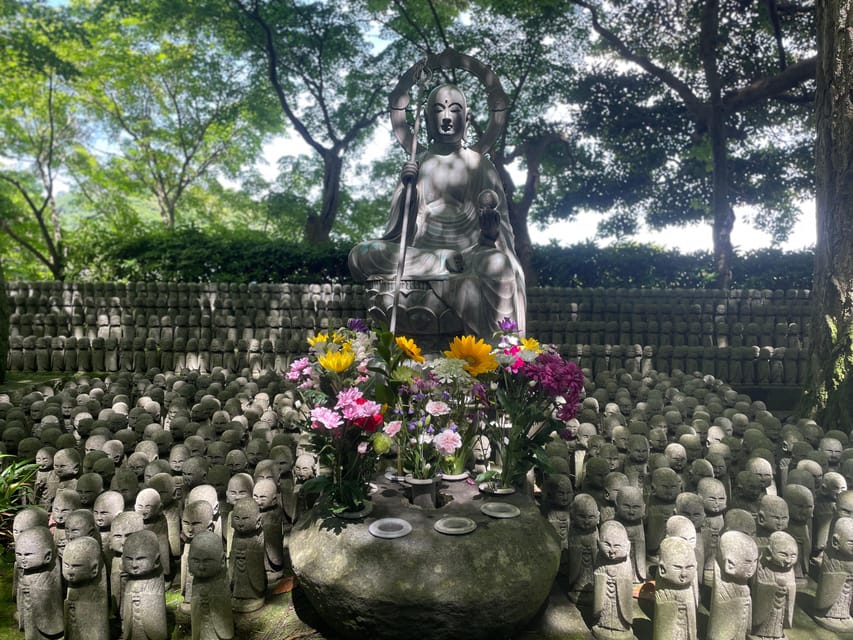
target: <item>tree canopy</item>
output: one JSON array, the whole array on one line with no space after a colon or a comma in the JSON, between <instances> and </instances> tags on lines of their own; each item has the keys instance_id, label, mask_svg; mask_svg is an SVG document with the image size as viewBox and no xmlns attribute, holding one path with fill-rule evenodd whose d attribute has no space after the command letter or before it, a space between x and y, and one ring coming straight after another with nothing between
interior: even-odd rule
<instances>
[{"instance_id":1,"label":"tree canopy","mask_svg":"<svg viewBox=\"0 0 853 640\"><path fill-rule=\"evenodd\" d=\"M0 37L14 64L1 71L0 225L5 230L3 249L16 245L25 251L3 262L9 274L28 277L85 276L84 257L74 249L100 229L143 236L157 227L243 229L310 244L369 238L381 226L404 155L392 142L387 119L387 97L398 76L420 58L449 46L480 59L497 73L509 98L507 128L490 153L505 187L519 255L531 284L536 282L528 228L590 211L601 213L601 233L628 240L641 226L660 227L706 221L712 229L719 283L726 285L733 251L730 234L736 212L783 240L797 215L796 203L813 189L812 129L814 46L813 7L808 4L722 0L656 0L508 2L504 0L313 0L201 0L197 2L77 0L62 4L25 0L2 0ZM471 138L484 131L485 96L477 81L458 71L445 78L463 84L472 106Z\"/></svg>"}]
</instances>

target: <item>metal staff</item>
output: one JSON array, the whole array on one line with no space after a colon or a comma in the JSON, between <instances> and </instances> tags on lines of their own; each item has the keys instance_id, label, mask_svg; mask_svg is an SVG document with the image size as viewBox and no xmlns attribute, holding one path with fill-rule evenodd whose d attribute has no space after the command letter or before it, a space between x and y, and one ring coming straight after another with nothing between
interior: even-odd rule
<instances>
[{"instance_id":1,"label":"metal staff","mask_svg":"<svg viewBox=\"0 0 853 640\"><path fill-rule=\"evenodd\" d=\"M405 186L404 208L402 214L401 236L397 270L395 280L393 303L390 324L390 332L396 336L397 313L407 250L407 242L409 215L413 192L415 188L414 181L410 179ZM417 150L423 86L427 76L425 65L417 74L418 80L418 93L416 103L413 131L413 136L410 154L410 161L415 163Z\"/></svg>"}]
</instances>

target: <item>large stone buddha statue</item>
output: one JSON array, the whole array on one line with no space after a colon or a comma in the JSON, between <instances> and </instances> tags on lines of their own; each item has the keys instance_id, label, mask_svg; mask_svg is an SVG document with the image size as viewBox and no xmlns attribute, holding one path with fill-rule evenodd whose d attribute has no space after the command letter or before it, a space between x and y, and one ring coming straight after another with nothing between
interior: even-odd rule
<instances>
[{"instance_id":1,"label":"large stone buddha statue","mask_svg":"<svg viewBox=\"0 0 853 640\"><path fill-rule=\"evenodd\" d=\"M466 97L455 85L441 85L430 93L424 110L430 145L418 163L407 161L401 173L401 183L393 196L389 222L385 233L381 238L360 243L350 252L349 265L355 279L366 282L373 299L372 316L386 320L390 318L404 226L406 230L406 251L398 312L400 333L434 335L466 332L489 338L505 316L515 320L523 332L525 323L526 300L524 276L514 250L514 237L508 218L506 200L496 169L488 158L463 145L468 117ZM412 185L408 223L404 225L403 215L408 184Z\"/></svg>"}]
</instances>

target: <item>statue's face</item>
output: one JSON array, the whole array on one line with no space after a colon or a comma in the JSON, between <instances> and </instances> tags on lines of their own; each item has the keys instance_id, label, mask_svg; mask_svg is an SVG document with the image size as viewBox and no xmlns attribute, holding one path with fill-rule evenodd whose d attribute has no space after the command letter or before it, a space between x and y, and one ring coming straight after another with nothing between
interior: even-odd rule
<instances>
[{"instance_id":1,"label":"statue's face","mask_svg":"<svg viewBox=\"0 0 853 640\"><path fill-rule=\"evenodd\" d=\"M598 543L599 551L606 558L611 561L624 560L627 556L630 546L628 539L624 534L617 532L611 532L610 534L600 538Z\"/></svg>"},{"instance_id":2,"label":"statue's face","mask_svg":"<svg viewBox=\"0 0 853 640\"><path fill-rule=\"evenodd\" d=\"M681 473L685 468L687 461L687 454L683 446L668 446L664 452L666 457L669 462L671 468L678 473Z\"/></svg>"},{"instance_id":3,"label":"statue's face","mask_svg":"<svg viewBox=\"0 0 853 640\"><path fill-rule=\"evenodd\" d=\"M770 562L778 567L783 571L787 571L791 569L797 561L798 555L798 548L796 543L790 540L784 540L782 541L772 541L768 548Z\"/></svg>"},{"instance_id":4,"label":"statue's face","mask_svg":"<svg viewBox=\"0 0 853 640\"><path fill-rule=\"evenodd\" d=\"M763 488L769 487L773 482L773 472L772 467L768 461L764 459L754 459L750 461L749 470L754 475L761 481Z\"/></svg>"},{"instance_id":5,"label":"statue's face","mask_svg":"<svg viewBox=\"0 0 853 640\"><path fill-rule=\"evenodd\" d=\"M76 476L79 470L79 464L71 460L71 458L63 453L58 453L54 458L54 470L59 477L63 479L72 478Z\"/></svg>"},{"instance_id":6,"label":"statue's face","mask_svg":"<svg viewBox=\"0 0 853 640\"><path fill-rule=\"evenodd\" d=\"M247 467L248 462L244 454L240 451L231 451L226 455L225 462L225 466L228 467L232 475L245 471Z\"/></svg>"},{"instance_id":7,"label":"statue's face","mask_svg":"<svg viewBox=\"0 0 853 640\"><path fill-rule=\"evenodd\" d=\"M160 505L159 494L153 491L142 491L137 497L135 504L135 511L141 515L145 521L157 516L160 510Z\"/></svg>"},{"instance_id":8,"label":"statue's face","mask_svg":"<svg viewBox=\"0 0 853 640\"><path fill-rule=\"evenodd\" d=\"M678 553L671 558L667 558L661 555L659 565L659 574L671 583L679 586L684 587L692 583L696 574L696 564L695 555L686 553L682 554Z\"/></svg>"},{"instance_id":9,"label":"statue's face","mask_svg":"<svg viewBox=\"0 0 853 640\"><path fill-rule=\"evenodd\" d=\"M91 528L89 521L85 518L74 515L68 518L66 524L66 539L71 540L94 534Z\"/></svg>"},{"instance_id":10,"label":"statue's face","mask_svg":"<svg viewBox=\"0 0 853 640\"><path fill-rule=\"evenodd\" d=\"M141 545L136 548L129 549L122 557L122 566L124 571L131 576L142 576L152 572L159 566L159 555Z\"/></svg>"},{"instance_id":11,"label":"statue's face","mask_svg":"<svg viewBox=\"0 0 853 640\"><path fill-rule=\"evenodd\" d=\"M552 485L550 495L551 504L555 507L565 509L569 506L573 498L573 491L570 483L565 483L562 482Z\"/></svg>"},{"instance_id":12,"label":"statue's face","mask_svg":"<svg viewBox=\"0 0 853 640\"><path fill-rule=\"evenodd\" d=\"M645 443L637 442L628 448L628 456L631 461L638 464L642 464L647 462L649 457L649 448Z\"/></svg>"},{"instance_id":13,"label":"statue's face","mask_svg":"<svg viewBox=\"0 0 853 640\"><path fill-rule=\"evenodd\" d=\"M717 515L721 513L725 510L727 504L727 500L724 488L715 484L707 487L699 492L702 498L704 507L707 515Z\"/></svg>"},{"instance_id":14,"label":"statue's face","mask_svg":"<svg viewBox=\"0 0 853 640\"><path fill-rule=\"evenodd\" d=\"M254 486L252 496L260 509L265 509L273 507L275 501L276 493L271 485L267 482L262 481Z\"/></svg>"},{"instance_id":15,"label":"statue's face","mask_svg":"<svg viewBox=\"0 0 853 640\"><path fill-rule=\"evenodd\" d=\"M690 520L697 529L701 526L705 518L705 510L702 504L697 502L686 502L677 513L682 515Z\"/></svg>"},{"instance_id":16,"label":"statue's face","mask_svg":"<svg viewBox=\"0 0 853 640\"><path fill-rule=\"evenodd\" d=\"M209 530L211 523L210 519L205 517L199 510L191 509L186 509L182 515L181 526L182 532L185 537L190 540L196 535L205 531Z\"/></svg>"},{"instance_id":17,"label":"statue's face","mask_svg":"<svg viewBox=\"0 0 853 640\"><path fill-rule=\"evenodd\" d=\"M237 500L242 498L251 497L251 486L246 483L243 478L232 478L228 484L226 492L226 499L229 504L235 504Z\"/></svg>"},{"instance_id":18,"label":"statue's face","mask_svg":"<svg viewBox=\"0 0 853 640\"><path fill-rule=\"evenodd\" d=\"M838 464L841 458L843 448L841 442L833 438L826 438L821 440L819 450L824 452L827 458L828 464L833 467Z\"/></svg>"},{"instance_id":19,"label":"statue's face","mask_svg":"<svg viewBox=\"0 0 853 640\"><path fill-rule=\"evenodd\" d=\"M35 457L35 461L40 471L49 471L53 466L53 456L47 451L42 449L37 452Z\"/></svg>"},{"instance_id":20,"label":"statue's face","mask_svg":"<svg viewBox=\"0 0 853 640\"><path fill-rule=\"evenodd\" d=\"M44 544L38 538L30 536L23 537L16 542L15 549L15 556L17 565L20 569L25 570L35 569L49 564L52 558L52 550L49 546Z\"/></svg>"},{"instance_id":21,"label":"statue's face","mask_svg":"<svg viewBox=\"0 0 853 640\"><path fill-rule=\"evenodd\" d=\"M746 547L734 550L728 557L724 557L723 570L726 575L732 579L746 580L754 574L757 567L758 553L756 548Z\"/></svg>"},{"instance_id":22,"label":"statue's face","mask_svg":"<svg viewBox=\"0 0 853 640\"><path fill-rule=\"evenodd\" d=\"M759 508L757 516L758 524L772 531L783 531L788 528L789 518L789 514L787 506L784 502L780 504L775 503Z\"/></svg>"},{"instance_id":23,"label":"statue's face","mask_svg":"<svg viewBox=\"0 0 853 640\"><path fill-rule=\"evenodd\" d=\"M571 521L580 531L591 531L599 524L600 516L598 509L593 505L582 505L571 512Z\"/></svg>"},{"instance_id":24,"label":"statue's face","mask_svg":"<svg viewBox=\"0 0 853 640\"><path fill-rule=\"evenodd\" d=\"M814 511L814 502L812 496L803 494L792 497L789 502L789 519L799 523L807 523L812 520Z\"/></svg>"},{"instance_id":25,"label":"statue's face","mask_svg":"<svg viewBox=\"0 0 853 640\"><path fill-rule=\"evenodd\" d=\"M663 477L659 476L653 479L652 484L652 490L657 498L665 502L674 502L677 496L681 491L681 482L677 477L665 476Z\"/></svg>"},{"instance_id":26,"label":"statue's face","mask_svg":"<svg viewBox=\"0 0 853 640\"><path fill-rule=\"evenodd\" d=\"M97 557L92 558L80 553L73 553L69 554L67 550L63 557L62 568L62 576L71 584L77 584L85 582L96 577L98 573L98 561Z\"/></svg>"},{"instance_id":27,"label":"statue's face","mask_svg":"<svg viewBox=\"0 0 853 640\"><path fill-rule=\"evenodd\" d=\"M183 448L173 448L170 453L169 458L169 464L172 472L179 473L182 471L183 465L187 457L187 451Z\"/></svg>"},{"instance_id":28,"label":"statue's face","mask_svg":"<svg viewBox=\"0 0 853 640\"><path fill-rule=\"evenodd\" d=\"M218 554L215 549L204 547L199 548L195 547L191 547L189 557L189 572L196 578L210 578L216 576L221 572L222 564L222 559L221 554Z\"/></svg>"},{"instance_id":29,"label":"statue's face","mask_svg":"<svg viewBox=\"0 0 853 640\"><path fill-rule=\"evenodd\" d=\"M639 522L643 517L645 513L645 505L641 496L636 496L631 492L627 492L623 490L618 495L616 509L617 514L622 521L630 523Z\"/></svg>"},{"instance_id":30,"label":"statue's face","mask_svg":"<svg viewBox=\"0 0 853 640\"><path fill-rule=\"evenodd\" d=\"M583 449L588 449L590 438L597 433L593 425L581 424L578 430L577 437L577 446Z\"/></svg>"},{"instance_id":31,"label":"statue's face","mask_svg":"<svg viewBox=\"0 0 853 640\"><path fill-rule=\"evenodd\" d=\"M97 502L97 500L93 508L93 513L96 526L103 528L110 526L117 512L110 508L106 502Z\"/></svg>"},{"instance_id":32,"label":"statue's face","mask_svg":"<svg viewBox=\"0 0 853 640\"><path fill-rule=\"evenodd\" d=\"M68 516L75 507L67 500L58 496L54 501L52 508L52 519L59 525L65 525Z\"/></svg>"},{"instance_id":33,"label":"statue's face","mask_svg":"<svg viewBox=\"0 0 853 640\"><path fill-rule=\"evenodd\" d=\"M314 475L313 464L313 459L297 459L297 460L293 468L295 478L302 481L310 479Z\"/></svg>"},{"instance_id":34,"label":"statue's face","mask_svg":"<svg viewBox=\"0 0 853 640\"><path fill-rule=\"evenodd\" d=\"M231 524L233 529L239 533L250 533L256 531L258 527L259 516L258 511L241 506L235 507L231 514Z\"/></svg>"},{"instance_id":35,"label":"statue's face","mask_svg":"<svg viewBox=\"0 0 853 640\"><path fill-rule=\"evenodd\" d=\"M466 102L464 97L460 91L454 87L447 85L441 87L432 95L427 116L430 120L430 132L436 142L453 143L460 142L465 132L467 112Z\"/></svg>"},{"instance_id":36,"label":"statue's face","mask_svg":"<svg viewBox=\"0 0 853 640\"><path fill-rule=\"evenodd\" d=\"M656 451L663 451L667 445L667 439L666 432L661 429L653 429L649 435L649 440L651 448Z\"/></svg>"}]
</instances>

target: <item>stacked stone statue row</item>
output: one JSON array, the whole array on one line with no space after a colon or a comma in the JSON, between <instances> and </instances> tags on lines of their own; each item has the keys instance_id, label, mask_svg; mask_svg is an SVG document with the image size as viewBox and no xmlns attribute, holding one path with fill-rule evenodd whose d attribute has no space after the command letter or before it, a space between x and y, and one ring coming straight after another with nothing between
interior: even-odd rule
<instances>
[{"instance_id":1,"label":"stacked stone statue row","mask_svg":"<svg viewBox=\"0 0 853 640\"><path fill-rule=\"evenodd\" d=\"M112 637L163 639L168 638L164 591L172 587L184 595L177 622L191 622L193 638L220 639L234 638L234 612L245 613L263 607L269 588L282 577L288 563L287 538L292 521L311 503L300 491L302 484L317 472L317 461L295 429L294 395L285 389L281 377L268 372L253 378L248 368L235 375L219 367L211 375L188 370L182 376L151 371L146 375L123 372L106 378L81 378L56 392L48 386L15 399L0 397L1 449L22 459L35 459L38 469L30 505L16 515L13 531L16 541L16 595L19 625L27 638L53 637L64 632L67 638L105 639Z\"/></svg>"},{"instance_id":2,"label":"stacked stone statue row","mask_svg":"<svg viewBox=\"0 0 853 640\"><path fill-rule=\"evenodd\" d=\"M233 637L231 611L244 612L263 605L270 584L287 572L289 526L311 504L299 488L317 472L317 462L305 439L293 430L299 421L293 395L280 375L216 369L211 372L122 372L103 378L82 378L56 391L49 386L16 399L0 398L2 448L21 458L34 458L39 466L31 506L15 522L19 621L28 636L51 635L63 627L72 638L75 621L84 619L115 637L165 638L164 588L171 584L184 595L183 611L208 639ZM557 583L586 615L597 638L622 638L631 633L634 588L656 578L655 637L713 638L782 637L793 621L797 591L808 594L814 606L806 611L818 624L833 630L852 631L853 537L853 452L847 433L823 430L811 420L783 424L763 406L712 376L621 369L587 373L586 393L570 444L557 440L548 445L549 470L537 476L542 513L554 526L565 549ZM33 607L61 611L64 598L66 617L32 616ZM59 580L57 558L69 567L65 587ZM102 604L105 592L111 599L112 619Z\"/></svg>"},{"instance_id":3,"label":"stacked stone statue row","mask_svg":"<svg viewBox=\"0 0 853 640\"><path fill-rule=\"evenodd\" d=\"M655 599L652 617L655 638L721 639L782 638L793 624L798 592L806 594L807 611L816 624L836 632L853 632L853 488L853 452L847 432L825 431L812 420L783 423L764 407L712 376L619 371L600 373L587 382L587 394L575 424L576 438L567 445L557 440L548 445L551 471L541 478L543 512L563 540L564 555L558 582L591 621L594 638L631 638L632 589Z\"/></svg>"},{"instance_id":4,"label":"stacked stone statue row","mask_svg":"<svg viewBox=\"0 0 853 640\"><path fill-rule=\"evenodd\" d=\"M277 338L265 330L313 327L325 319L362 315L367 305L363 286L346 284L300 285L289 284L105 283L6 283L12 309L11 335L29 336L94 337L175 339L169 331L185 326L199 331L205 325L213 334L181 336L225 340ZM808 291L694 290L566 289L546 287L528 290L529 331L555 343L742 347L746 346L791 347L792 339L805 340L811 313Z\"/></svg>"},{"instance_id":5,"label":"stacked stone statue row","mask_svg":"<svg viewBox=\"0 0 853 640\"><path fill-rule=\"evenodd\" d=\"M238 341L200 338L178 338L174 340L95 338L11 338L8 365L9 371L98 372L123 371L141 373L153 368L178 371L193 370L208 372L219 366L234 370L249 368L255 375L264 369L282 373L301 351L306 339L292 336L314 336L315 329L305 329L298 333L294 330L289 338ZM560 349L564 356L574 360L594 374L621 369L643 372L653 369L666 373L674 371L699 371L725 379L740 385L802 385L807 375L806 349L798 347L707 347L669 346L562 344Z\"/></svg>"}]
</instances>

